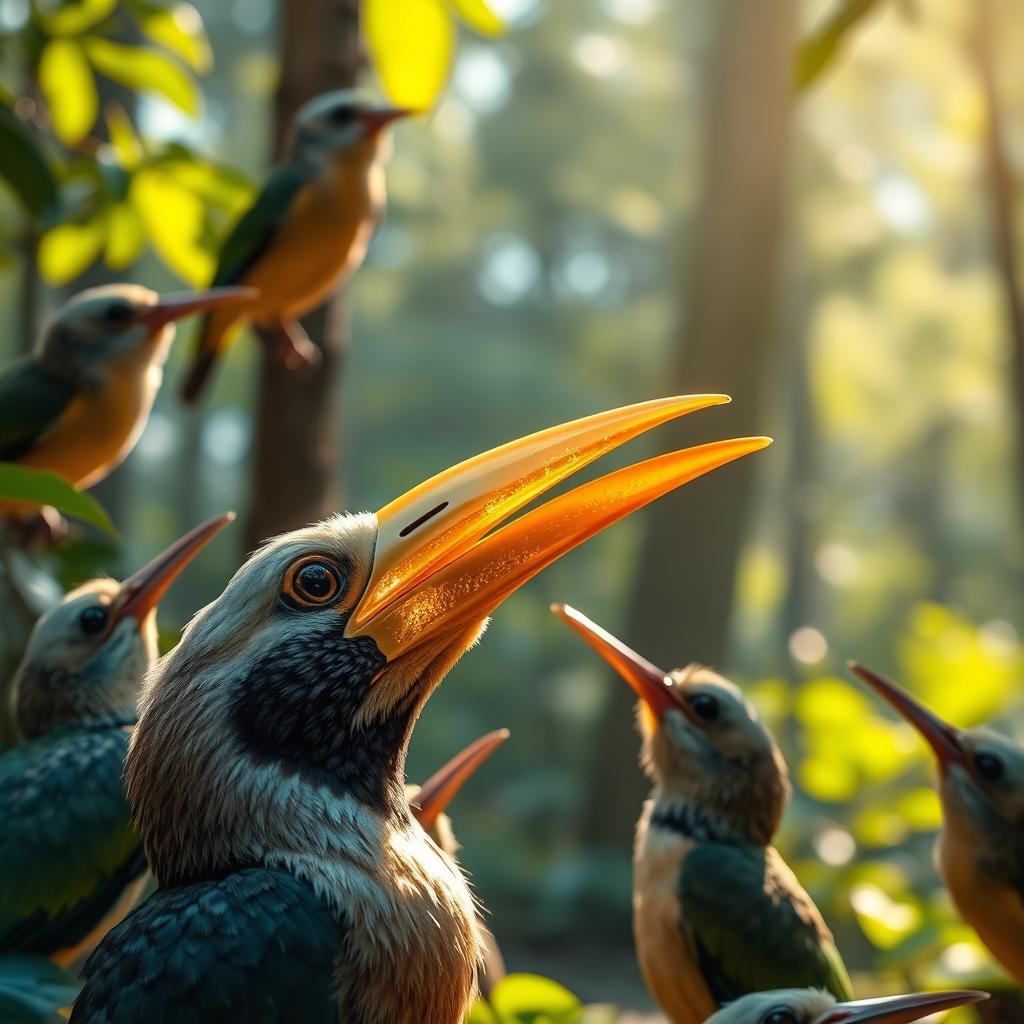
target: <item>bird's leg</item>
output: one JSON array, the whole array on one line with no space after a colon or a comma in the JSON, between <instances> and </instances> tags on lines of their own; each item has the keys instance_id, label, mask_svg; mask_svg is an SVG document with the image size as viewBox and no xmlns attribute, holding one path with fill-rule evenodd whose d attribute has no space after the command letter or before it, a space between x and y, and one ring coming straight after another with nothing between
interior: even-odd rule
<instances>
[{"instance_id":1,"label":"bird's leg","mask_svg":"<svg viewBox=\"0 0 1024 1024\"><path fill-rule=\"evenodd\" d=\"M269 323L253 324L258 335L270 354L290 370L298 370L306 367L314 368L320 364L322 356L319 349L309 338L299 322L292 319L283 319Z\"/></svg>"}]
</instances>

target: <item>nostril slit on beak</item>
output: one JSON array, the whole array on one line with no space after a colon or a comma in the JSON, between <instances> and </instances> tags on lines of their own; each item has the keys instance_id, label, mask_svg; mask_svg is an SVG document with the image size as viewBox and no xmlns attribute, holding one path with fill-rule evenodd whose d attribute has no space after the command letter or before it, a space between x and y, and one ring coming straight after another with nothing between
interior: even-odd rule
<instances>
[{"instance_id":1,"label":"nostril slit on beak","mask_svg":"<svg viewBox=\"0 0 1024 1024\"><path fill-rule=\"evenodd\" d=\"M419 517L400 531L399 536L403 538L406 537L446 508L449 504L449 501L444 501Z\"/></svg>"}]
</instances>

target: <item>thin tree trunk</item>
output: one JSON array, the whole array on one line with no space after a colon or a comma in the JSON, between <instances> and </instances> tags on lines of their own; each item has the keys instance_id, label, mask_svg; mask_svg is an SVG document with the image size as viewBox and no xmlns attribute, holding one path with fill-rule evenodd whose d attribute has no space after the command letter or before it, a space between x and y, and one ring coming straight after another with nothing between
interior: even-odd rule
<instances>
[{"instance_id":1,"label":"thin tree trunk","mask_svg":"<svg viewBox=\"0 0 1024 1024\"><path fill-rule=\"evenodd\" d=\"M777 345L775 321L796 18L795 0L751 4L748 0L721 0L713 6L718 18L704 146L708 161L677 352L664 389L665 393L727 392L735 403L665 429L659 436L674 448L701 439L763 432ZM667 668L694 660L720 666L725 660L737 558L744 533L758 459L749 459L724 469L659 501L648 514L649 529L638 561L632 609L624 639L651 659ZM613 687L595 748L599 752L589 792L599 795L584 816L583 833L587 842L621 845L628 842L643 786L638 773L621 771L636 752L626 687Z\"/></svg>"},{"instance_id":2,"label":"thin tree trunk","mask_svg":"<svg viewBox=\"0 0 1024 1024\"><path fill-rule=\"evenodd\" d=\"M996 77L995 54L995 26L991 0L977 0L974 54L986 112L984 151L995 256L1001 282L1010 337L1013 396L1016 404L1017 474L1021 494L1024 501L1024 302L1020 292L1019 264L1014 235L1015 184L1004 141L1002 111Z\"/></svg>"},{"instance_id":3,"label":"thin tree trunk","mask_svg":"<svg viewBox=\"0 0 1024 1024\"><path fill-rule=\"evenodd\" d=\"M340 509L340 495L336 479L339 451L341 377L348 340L347 313L344 295L339 295L304 321L306 332L320 346L324 362L313 372L290 372L265 354L261 363L253 472L253 487L245 536L249 547L278 532L292 529ZM291 0L282 6L281 47L282 76L275 99L275 153L281 155L293 115L306 100L325 91L354 85L365 61L359 35L359 0Z\"/></svg>"}]
</instances>

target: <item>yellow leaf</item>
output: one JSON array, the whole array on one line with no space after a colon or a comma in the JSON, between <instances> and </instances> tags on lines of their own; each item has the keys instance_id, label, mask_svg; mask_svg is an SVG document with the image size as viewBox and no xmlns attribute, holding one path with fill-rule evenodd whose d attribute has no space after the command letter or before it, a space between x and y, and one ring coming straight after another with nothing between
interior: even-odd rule
<instances>
[{"instance_id":1,"label":"yellow leaf","mask_svg":"<svg viewBox=\"0 0 1024 1024\"><path fill-rule=\"evenodd\" d=\"M113 13L117 5L117 0L79 0L79 2L51 3L39 3L39 18L41 26L47 36L70 36L79 35ZM60 7L53 13L48 13L49 8Z\"/></svg>"},{"instance_id":2,"label":"yellow leaf","mask_svg":"<svg viewBox=\"0 0 1024 1024\"><path fill-rule=\"evenodd\" d=\"M76 42L66 39L52 39L44 48L40 58L38 74L39 82L53 125L54 130L60 140L71 146L78 144L88 133L95 122L98 111L98 97L92 72L80 46Z\"/></svg>"},{"instance_id":3,"label":"yellow leaf","mask_svg":"<svg viewBox=\"0 0 1024 1024\"><path fill-rule=\"evenodd\" d=\"M502 20L490 7L486 0L452 0L452 5L461 19L477 32L484 35L493 36L503 34L507 27Z\"/></svg>"},{"instance_id":4,"label":"yellow leaf","mask_svg":"<svg viewBox=\"0 0 1024 1024\"><path fill-rule=\"evenodd\" d=\"M144 156L143 147L124 109L119 104L110 104L106 110L106 118L110 140L120 166L126 170L136 169L142 161Z\"/></svg>"},{"instance_id":5,"label":"yellow leaf","mask_svg":"<svg viewBox=\"0 0 1024 1024\"><path fill-rule=\"evenodd\" d=\"M201 244L204 221L204 208L201 200L178 184L173 178L157 169L147 169L135 174L130 191L130 199L142 222L153 246L160 258L176 273L193 286L205 285L212 277L214 269L213 257Z\"/></svg>"},{"instance_id":6,"label":"yellow leaf","mask_svg":"<svg viewBox=\"0 0 1024 1024\"><path fill-rule=\"evenodd\" d=\"M121 270L135 262L139 257L144 246L146 238L143 223L134 208L128 203L121 202L112 207L108 215L108 230L106 242L105 257L106 265L113 270Z\"/></svg>"},{"instance_id":7,"label":"yellow leaf","mask_svg":"<svg viewBox=\"0 0 1024 1024\"><path fill-rule=\"evenodd\" d=\"M204 74L212 68L213 56L201 15L192 4L184 2L175 3L168 7L137 0L132 6L144 34L185 61L197 74Z\"/></svg>"},{"instance_id":8,"label":"yellow leaf","mask_svg":"<svg viewBox=\"0 0 1024 1024\"><path fill-rule=\"evenodd\" d=\"M455 30L452 16L442 0L365 0L363 19L368 49L385 91L392 103L419 109L429 108L437 99L447 79L453 59Z\"/></svg>"},{"instance_id":9,"label":"yellow leaf","mask_svg":"<svg viewBox=\"0 0 1024 1024\"><path fill-rule=\"evenodd\" d=\"M154 49L125 45L95 36L87 36L82 41L82 46L96 70L108 77L132 89L158 92L188 115L196 116L200 111L200 96L196 83L177 61Z\"/></svg>"},{"instance_id":10,"label":"yellow leaf","mask_svg":"<svg viewBox=\"0 0 1024 1024\"><path fill-rule=\"evenodd\" d=\"M48 231L41 240L39 252L39 267L41 273L48 283L55 286L66 284L80 275L95 261L105 241L107 231L106 218L102 215L98 215L84 224L69 223L61 224Z\"/></svg>"}]
</instances>

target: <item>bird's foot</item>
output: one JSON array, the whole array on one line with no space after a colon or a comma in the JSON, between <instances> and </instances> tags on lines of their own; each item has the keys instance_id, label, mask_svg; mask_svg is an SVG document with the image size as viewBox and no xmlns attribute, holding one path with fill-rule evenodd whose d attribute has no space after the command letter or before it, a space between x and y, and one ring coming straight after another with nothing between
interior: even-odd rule
<instances>
[{"instance_id":1,"label":"bird's foot","mask_svg":"<svg viewBox=\"0 0 1024 1024\"><path fill-rule=\"evenodd\" d=\"M271 356L291 371L315 368L320 365L322 358L319 348L312 342L300 324L295 321L284 321L274 324L257 326L256 330Z\"/></svg>"}]
</instances>

